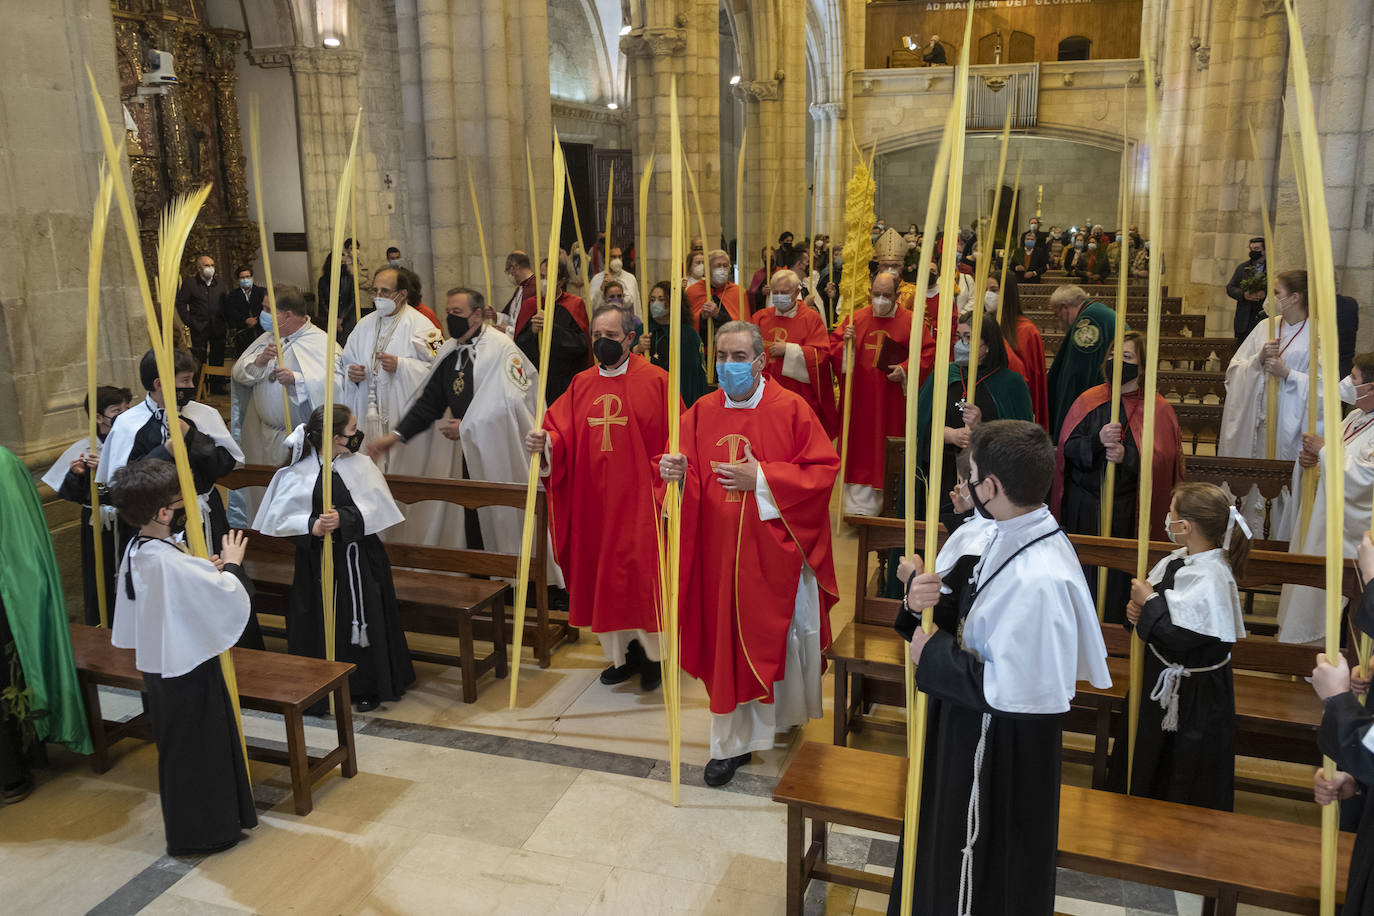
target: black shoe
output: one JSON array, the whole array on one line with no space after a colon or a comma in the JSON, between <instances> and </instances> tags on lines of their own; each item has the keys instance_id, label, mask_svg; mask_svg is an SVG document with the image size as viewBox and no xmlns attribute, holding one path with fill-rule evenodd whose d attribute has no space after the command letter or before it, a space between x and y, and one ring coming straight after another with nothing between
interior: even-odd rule
<instances>
[{"instance_id":1,"label":"black shoe","mask_svg":"<svg viewBox=\"0 0 1374 916\"><path fill-rule=\"evenodd\" d=\"M23 782L11 787L4 788L0 795L0 804L15 804L27 798L35 788L35 783L32 777L28 777Z\"/></svg>"},{"instance_id":2,"label":"black shoe","mask_svg":"<svg viewBox=\"0 0 1374 916\"><path fill-rule=\"evenodd\" d=\"M750 762L752 757L752 753L746 753L738 756L721 760L711 759L704 769L704 783L711 787L722 787L731 782L738 768Z\"/></svg>"},{"instance_id":3,"label":"black shoe","mask_svg":"<svg viewBox=\"0 0 1374 916\"><path fill-rule=\"evenodd\" d=\"M569 611L569 598L568 593L565 589L554 586L550 586L548 590L547 603L550 610L565 612Z\"/></svg>"},{"instance_id":4,"label":"black shoe","mask_svg":"<svg viewBox=\"0 0 1374 916\"><path fill-rule=\"evenodd\" d=\"M637 640L632 640L626 650L624 664L619 666L611 665L600 674L600 681L603 685L614 686L629 680L635 673L639 672L646 657L641 646Z\"/></svg>"},{"instance_id":5,"label":"black shoe","mask_svg":"<svg viewBox=\"0 0 1374 916\"><path fill-rule=\"evenodd\" d=\"M358 712L369 712L378 708L380 704L379 696L373 695L367 695L358 697L356 704L356 708Z\"/></svg>"},{"instance_id":6,"label":"black shoe","mask_svg":"<svg viewBox=\"0 0 1374 916\"><path fill-rule=\"evenodd\" d=\"M651 692L660 687L662 680L661 662L650 660L646 657L640 666L639 671L641 683L641 689L645 692Z\"/></svg>"}]
</instances>

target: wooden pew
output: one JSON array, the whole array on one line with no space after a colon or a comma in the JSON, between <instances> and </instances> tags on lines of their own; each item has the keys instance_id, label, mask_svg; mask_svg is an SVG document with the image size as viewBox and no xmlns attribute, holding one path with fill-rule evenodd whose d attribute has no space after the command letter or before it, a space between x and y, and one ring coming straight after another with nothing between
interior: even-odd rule
<instances>
[{"instance_id":1,"label":"wooden pew","mask_svg":"<svg viewBox=\"0 0 1374 916\"><path fill-rule=\"evenodd\" d=\"M1215 398L1217 403L1224 403L1226 394L1225 371L1203 371L1164 369L1157 373L1158 393L1167 399L1177 402L1203 402L1210 398Z\"/></svg>"},{"instance_id":2,"label":"wooden pew","mask_svg":"<svg viewBox=\"0 0 1374 916\"><path fill-rule=\"evenodd\" d=\"M296 814L304 816L313 810L312 786L326 773L337 765L346 779L355 776L357 767L348 679L354 664L237 648L232 650L241 707L280 714L284 717L287 751L248 741L248 758L288 766ZM93 744L92 767L97 774L110 769L109 747L124 736L152 740L143 677L136 667L134 651L112 647L108 630L72 624L71 629L73 651ZM308 755L303 728L304 711L330 694L334 695L338 744L321 758ZM145 698L144 712L128 722L108 722L101 715L99 684L139 691Z\"/></svg>"},{"instance_id":3,"label":"wooden pew","mask_svg":"<svg viewBox=\"0 0 1374 916\"><path fill-rule=\"evenodd\" d=\"M1293 468L1293 461L1189 455L1185 457L1185 480L1210 483L1228 488L1239 504L1252 488L1257 488L1265 502L1264 528L1255 534L1256 538L1268 539L1273 530L1273 504L1281 492L1290 485Z\"/></svg>"},{"instance_id":4,"label":"wooden pew","mask_svg":"<svg viewBox=\"0 0 1374 916\"><path fill-rule=\"evenodd\" d=\"M501 581L478 584L482 579L459 579L434 573L451 573L511 581L517 576L519 556L491 551L388 543L399 600L403 589L411 599L403 621L411 631L464 638L461 634L474 621L482 622L497 654L474 663L484 670L495 667L503 678L506 665L504 640L494 638L493 631L499 628L509 640L513 624L505 619L504 602L512 591ZM394 475L386 477L393 497L398 503L413 504L425 501L440 501L470 509L502 507L524 509L525 485L482 481L422 478ZM575 641L578 633L568 622L566 613L551 612L547 599L547 511L545 495L541 487L536 504L536 535L530 570L530 593L536 604L534 619L526 622L525 637L541 667L549 667L554 649L564 641ZM228 489L267 485L276 469L265 466L249 466L235 470L219 482ZM412 652L414 658L452 664L450 655ZM472 702L474 679L464 667L465 701ZM257 553L250 542L250 568L267 573L264 564L256 564ZM467 608L467 614L447 614L445 608ZM429 594L429 588L439 589L441 594Z\"/></svg>"},{"instance_id":5,"label":"wooden pew","mask_svg":"<svg viewBox=\"0 0 1374 916\"><path fill-rule=\"evenodd\" d=\"M1316 827L1064 785L1060 796L1057 865L1077 871L1201 895L1207 900L1205 912L1233 916L1241 903L1296 913L1317 914L1320 895L1320 830ZM891 878L829 863L826 859L828 826L836 824L897 836L903 825L908 762L906 758L805 741L777 783L772 800L787 806L786 912L791 916L801 915L807 887L812 878L887 894ZM1343 832L1338 847L1337 898L1343 900L1354 836ZM813 822L809 844L806 835L806 820Z\"/></svg>"},{"instance_id":6,"label":"wooden pew","mask_svg":"<svg viewBox=\"0 0 1374 916\"><path fill-rule=\"evenodd\" d=\"M1205 337L1207 315L1197 314L1172 314L1161 314L1161 335L1168 337L1182 336L1187 337ZM1024 311L1025 316L1039 327L1042 332L1058 332L1057 318L1052 311L1036 309ZM1146 315L1139 312L1128 312L1128 326L1142 331L1146 324Z\"/></svg>"},{"instance_id":7,"label":"wooden pew","mask_svg":"<svg viewBox=\"0 0 1374 916\"><path fill-rule=\"evenodd\" d=\"M1225 370L1237 348L1237 342L1230 338L1188 337L1160 337L1160 351L1161 362L1168 362L1173 369L1186 368L1196 371L1208 370L1208 362L1215 361L1221 371ZM1063 334L1058 332L1041 332L1047 357L1051 356L1057 351L1063 340Z\"/></svg>"}]
</instances>

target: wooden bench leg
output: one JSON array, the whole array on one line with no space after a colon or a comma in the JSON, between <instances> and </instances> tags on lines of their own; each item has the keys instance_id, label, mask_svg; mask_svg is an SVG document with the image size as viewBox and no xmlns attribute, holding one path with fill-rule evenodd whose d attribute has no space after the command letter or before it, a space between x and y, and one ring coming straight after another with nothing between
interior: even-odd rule
<instances>
[{"instance_id":1,"label":"wooden bench leg","mask_svg":"<svg viewBox=\"0 0 1374 916\"><path fill-rule=\"evenodd\" d=\"M99 699L98 686L84 673L78 672L79 683L83 696L87 723L92 743L91 765L95 774L102 774L110 770L109 745Z\"/></svg>"},{"instance_id":2,"label":"wooden bench leg","mask_svg":"<svg viewBox=\"0 0 1374 916\"><path fill-rule=\"evenodd\" d=\"M293 797L295 806L295 813L300 816L308 815L313 809L312 791L308 753L303 728L303 716L300 708L288 708L285 713L286 736ZM349 713L346 705L336 711L336 715L341 717Z\"/></svg>"},{"instance_id":3,"label":"wooden bench leg","mask_svg":"<svg viewBox=\"0 0 1374 916\"><path fill-rule=\"evenodd\" d=\"M1104 701L1098 704L1094 741L1092 787L1099 790L1106 789L1107 783L1108 746L1112 716L1112 703Z\"/></svg>"},{"instance_id":4,"label":"wooden bench leg","mask_svg":"<svg viewBox=\"0 0 1374 916\"><path fill-rule=\"evenodd\" d=\"M475 650L471 612L459 612L460 663L463 703L474 703L477 697Z\"/></svg>"},{"instance_id":5,"label":"wooden bench leg","mask_svg":"<svg viewBox=\"0 0 1374 916\"><path fill-rule=\"evenodd\" d=\"M509 656L505 630L505 601L498 597L491 605L491 612L493 620L493 650L496 656L495 665L496 678L503 679L509 676Z\"/></svg>"},{"instance_id":6,"label":"wooden bench leg","mask_svg":"<svg viewBox=\"0 0 1374 916\"><path fill-rule=\"evenodd\" d=\"M804 840L805 818L799 805L789 805L787 821L786 908L787 916L802 916L805 891L807 883L804 872Z\"/></svg>"},{"instance_id":7,"label":"wooden bench leg","mask_svg":"<svg viewBox=\"0 0 1374 916\"><path fill-rule=\"evenodd\" d=\"M838 659L834 659L834 702L833 706L834 722L834 733L833 744L842 747L847 745L847 735L849 730L848 715L848 684L847 663Z\"/></svg>"},{"instance_id":8,"label":"wooden bench leg","mask_svg":"<svg viewBox=\"0 0 1374 916\"><path fill-rule=\"evenodd\" d=\"M336 726L339 745L345 749L345 756L341 764L341 775L345 778L351 778L357 774L357 761L350 694L347 680L345 677L335 692L336 702Z\"/></svg>"}]
</instances>

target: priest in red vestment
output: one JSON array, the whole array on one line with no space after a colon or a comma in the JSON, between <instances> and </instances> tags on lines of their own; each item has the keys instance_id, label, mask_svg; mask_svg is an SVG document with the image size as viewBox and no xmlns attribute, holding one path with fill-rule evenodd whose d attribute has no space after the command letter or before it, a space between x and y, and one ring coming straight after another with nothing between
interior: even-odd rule
<instances>
[{"instance_id":1,"label":"priest in red vestment","mask_svg":"<svg viewBox=\"0 0 1374 916\"><path fill-rule=\"evenodd\" d=\"M597 308L591 327L597 365L576 375L566 391L547 409L542 429L529 432L524 443L531 453L544 455L543 470L554 551L568 584L570 625L589 628L596 634L611 665L601 673L601 683L614 686L639 673L642 689L653 690L661 684L656 597L658 584L656 477L650 460L663 453L667 442L667 373L631 352L636 339L633 313L608 304Z\"/></svg>"},{"instance_id":2,"label":"priest in red vestment","mask_svg":"<svg viewBox=\"0 0 1374 916\"><path fill-rule=\"evenodd\" d=\"M794 271L785 269L776 272L770 281L770 304L749 319L761 329L768 358L765 371L769 379L798 395L812 407L829 437L833 439L839 434L839 417L836 410L833 378L830 362L830 342L824 321L816 310L803 304L799 299L800 279Z\"/></svg>"},{"instance_id":3,"label":"priest in red vestment","mask_svg":"<svg viewBox=\"0 0 1374 916\"><path fill-rule=\"evenodd\" d=\"M741 291L739 286L730 280L732 270L729 256L725 251L717 249L709 253L708 266L710 293L708 298L706 281L694 283L685 288L686 304L690 307L693 325L704 336L728 321L741 319L740 303Z\"/></svg>"},{"instance_id":4,"label":"priest in red vestment","mask_svg":"<svg viewBox=\"0 0 1374 916\"><path fill-rule=\"evenodd\" d=\"M846 341L853 341L853 375L851 397L855 406L849 418L847 462L844 471L843 514L880 515L884 485L883 474L886 438L903 435L905 429L907 376L910 340L914 313L898 308L896 277L880 269L871 282L870 305L856 310L851 318L841 322L831 336L831 361L834 372L841 377L841 414L843 418L844 364ZM936 344L928 330L922 333L918 389L933 367Z\"/></svg>"},{"instance_id":5,"label":"priest in red vestment","mask_svg":"<svg viewBox=\"0 0 1374 916\"><path fill-rule=\"evenodd\" d=\"M828 435L807 403L764 374L765 344L757 325L732 321L718 331L716 369L721 388L703 397L682 417L681 454L661 456L658 468L664 481L683 481L681 596L682 669L705 683L711 705L711 759L704 772L707 785L726 785L754 751L773 748L775 733L821 716L821 652L830 644L829 609L838 600L827 508L839 461Z\"/></svg>"}]
</instances>

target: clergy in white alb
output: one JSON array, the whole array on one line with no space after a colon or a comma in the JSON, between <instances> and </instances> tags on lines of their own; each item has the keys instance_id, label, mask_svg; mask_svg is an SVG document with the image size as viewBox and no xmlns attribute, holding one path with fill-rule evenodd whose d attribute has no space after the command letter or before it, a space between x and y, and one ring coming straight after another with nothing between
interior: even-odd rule
<instances>
[{"instance_id":1,"label":"clergy in white alb","mask_svg":"<svg viewBox=\"0 0 1374 916\"><path fill-rule=\"evenodd\" d=\"M1267 422L1266 388L1269 378L1277 379L1278 395L1276 460L1293 461L1298 457L1307 423L1307 401L1311 372L1311 325L1309 320L1306 271L1287 271L1276 277L1275 298L1280 314L1257 325L1232 357L1226 373L1226 394L1216 453L1224 457L1265 458ZM1271 539L1286 540L1290 538L1298 501L1286 490L1273 503ZM1249 494L1233 494L1244 498L1241 510L1256 538L1263 538L1264 499L1253 486ZM1317 434L1321 434L1321 410L1318 406Z\"/></svg>"},{"instance_id":2,"label":"clergy in white alb","mask_svg":"<svg viewBox=\"0 0 1374 916\"><path fill-rule=\"evenodd\" d=\"M275 291L278 327L283 353L279 361L268 314L261 315L263 331L246 349L232 367L231 376L235 382L249 387L253 394L245 407L240 442L247 464L279 466L287 461L290 452L284 443L290 431L308 418L315 408L323 405L326 385L334 382L335 368L326 368L328 336L312 323L310 311L301 294L295 287L278 284ZM255 517L261 496L261 487L241 489L246 520ZM288 395L291 416L284 416L283 388Z\"/></svg>"},{"instance_id":3,"label":"clergy in white alb","mask_svg":"<svg viewBox=\"0 0 1374 916\"><path fill-rule=\"evenodd\" d=\"M1354 558L1363 534L1371 528L1371 501L1374 497L1374 352L1356 356L1349 380L1354 385L1355 407L1345 418L1340 432L1344 441L1344 490L1343 557ZM1279 641L1293 643L1312 643L1324 640L1326 590L1303 586L1283 585L1278 612ZM1289 546L1290 553L1325 556L1325 492L1331 472L1328 466L1329 452L1320 436L1304 436L1304 447L1294 468L1293 487L1297 491L1304 466L1316 466L1321 468L1311 519L1304 537L1295 531Z\"/></svg>"}]
</instances>

